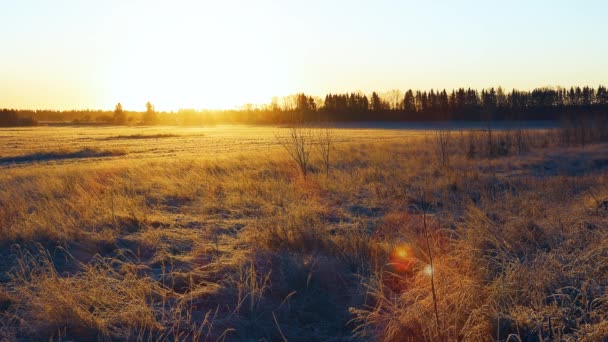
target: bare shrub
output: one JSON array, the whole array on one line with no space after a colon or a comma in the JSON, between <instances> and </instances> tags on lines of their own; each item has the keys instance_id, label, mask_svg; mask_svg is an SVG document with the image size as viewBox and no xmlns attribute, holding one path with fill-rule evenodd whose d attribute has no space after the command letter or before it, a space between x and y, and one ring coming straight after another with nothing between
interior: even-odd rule
<instances>
[{"instance_id":1,"label":"bare shrub","mask_svg":"<svg viewBox=\"0 0 608 342\"><path fill-rule=\"evenodd\" d=\"M319 150L324 168L327 177L329 176L331 157L331 150L333 149L334 139L334 133L330 128L326 127L324 128L318 129L316 133L318 146L319 146Z\"/></svg>"},{"instance_id":2,"label":"bare shrub","mask_svg":"<svg viewBox=\"0 0 608 342\"><path fill-rule=\"evenodd\" d=\"M306 177L307 175L311 153L314 141L314 136L312 128L299 123L294 123L293 125L280 133L275 135L276 139L281 146L286 150L289 155L296 163L303 176Z\"/></svg>"},{"instance_id":3,"label":"bare shrub","mask_svg":"<svg viewBox=\"0 0 608 342\"><path fill-rule=\"evenodd\" d=\"M470 131L467 135L467 144L466 155L468 159L474 159L479 153L479 149L477 146L476 138L474 133Z\"/></svg>"},{"instance_id":4,"label":"bare shrub","mask_svg":"<svg viewBox=\"0 0 608 342\"><path fill-rule=\"evenodd\" d=\"M561 144L567 146L579 145L583 147L591 143L602 142L608 140L608 127L606 115L600 114L584 114L578 113L576 116L572 115L564 118L560 121L559 134Z\"/></svg>"},{"instance_id":5,"label":"bare shrub","mask_svg":"<svg viewBox=\"0 0 608 342\"><path fill-rule=\"evenodd\" d=\"M529 149L529 144L526 132L521 126L519 127L518 127L512 132L514 136L516 150L518 155L528 151Z\"/></svg>"},{"instance_id":6,"label":"bare shrub","mask_svg":"<svg viewBox=\"0 0 608 342\"><path fill-rule=\"evenodd\" d=\"M436 151L437 155L440 165L444 168L448 168L450 163L450 146L452 142L451 135L451 131L448 129L439 129L435 131L436 147Z\"/></svg>"},{"instance_id":7,"label":"bare shrub","mask_svg":"<svg viewBox=\"0 0 608 342\"><path fill-rule=\"evenodd\" d=\"M493 128L490 120L487 124L486 135L487 141L486 146L488 153L488 157L492 158L496 156L496 151L494 143L493 132Z\"/></svg>"}]
</instances>

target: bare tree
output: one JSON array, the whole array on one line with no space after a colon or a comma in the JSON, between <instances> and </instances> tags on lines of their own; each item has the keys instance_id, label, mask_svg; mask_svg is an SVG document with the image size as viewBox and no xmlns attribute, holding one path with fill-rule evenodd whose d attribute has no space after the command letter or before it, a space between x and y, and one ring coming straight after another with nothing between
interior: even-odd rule
<instances>
[{"instance_id":1,"label":"bare tree","mask_svg":"<svg viewBox=\"0 0 608 342\"><path fill-rule=\"evenodd\" d=\"M334 141L333 131L328 127L317 130L317 139L320 152L323 164L325 170L326 176L329 176L330 164L330 156Z\"/></svg>"},{"instance_id":2,"label":"bare tree","mask_svg":"<svg viewBox=\"0 0 608 342\"><path fill-rule=\"evenodd\" d=\"M523 153L528 150L528 147L526 133L523 128L521 124L522 123L518 123L518 126L515 130L515 142L517 150L518 155Z\"/></svg>"},{"instance_id":3,"label":"bare tree","mask_svg":"<svg viewBox=\"0 0 608 342\"><path fill-rule=\"evenodd\" d=\"M394 89L382 94L383 100L384 100L389 104L391 109L397 110L402 109L403 105L403 101L404 95L402 91L398 89Z\"/></svg>"}]
</instances>

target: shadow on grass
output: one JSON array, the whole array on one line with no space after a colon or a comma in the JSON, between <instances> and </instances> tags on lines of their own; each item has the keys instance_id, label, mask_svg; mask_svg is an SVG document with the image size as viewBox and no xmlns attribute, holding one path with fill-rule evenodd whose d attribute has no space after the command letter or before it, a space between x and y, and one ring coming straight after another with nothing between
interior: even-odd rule
<instances>
[{"instance_id":1,"label":"shadow on grass","mask_svg":"<svg viewBox=\"0 0 608 342\"><path fill-rule=\"evenodd\" d=\"M560 175L573 176L580 176L597 173L605 172L608 168L608 159L603 155L591 152L581 152L576 155L571 154L553 155L548 156L538 162L527 165L532 175L537 176L556 176Z\"/></svg>"},{"instance_id":2,"label":"shadow on grass","mask_svg":"<svg viewBox=\"0 0 608 342\"><path fill-rule=\"evenodd\" d=\"M0 164L23 163L47 161L55 160L89 158L100 157L121 156L126 154L126 152L119 150L102 150L91 148L85 148L80 150L70 151L60 151L38 152L23 155L3 157L0 157Z\"/></svg>"},{"instance_id":3,"label":"shadow on grass","mask_svg":"<svg viewBox=\"0 0 608 342\"><path fill-rule=\"evenodd\" d=\"M141 139L151 139L170 138L179 137L179 135L173 134L135 134L131 135L121 135L113 136L101 139L102 140L120 140Z\"/></svg>"}]
</instances>

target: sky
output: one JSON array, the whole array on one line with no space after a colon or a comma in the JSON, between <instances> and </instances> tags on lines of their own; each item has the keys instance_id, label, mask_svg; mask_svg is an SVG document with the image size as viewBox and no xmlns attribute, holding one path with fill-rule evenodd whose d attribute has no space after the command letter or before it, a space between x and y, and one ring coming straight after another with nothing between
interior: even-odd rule
<instances>
[{"instance_id":1,"label":"sky","mask_svg":"<svg viewBox=\"0 0 608 342\"><path fill-rule=\"evenodd\" d=\"M148 100L161 110L188 108L231 109L247 103L269 103L272 97L302 92L321 97L330 92L363 92L416 89L471 87L477 89L500 86L509 89L531 89L535 87L608 84L608 47L606 43L608 2L601 0L534 0L488 1L332 0L282 1L258 0L171 0L3 0L0 4L0 108L41 109L112 109L120 101L126 109L143 111Z\"/></svg>"}]
</instances>

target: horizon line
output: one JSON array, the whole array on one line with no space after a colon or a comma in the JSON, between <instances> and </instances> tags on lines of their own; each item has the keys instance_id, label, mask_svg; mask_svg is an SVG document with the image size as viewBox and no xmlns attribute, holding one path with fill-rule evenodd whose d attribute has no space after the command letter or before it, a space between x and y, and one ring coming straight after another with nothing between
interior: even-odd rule
<instances>
[{"instance_id":1,"label":"horizon line","mask_svg":"<svg viewBox=\"0 0 608 342\"><path fill-rule=\"evenodd\" d=\"M601 83L596 86L588 85L573 85L569 86L553 85L539 86L531 88L505 88L500 85L481 88L467 87L462 86L449 88L443 87L421 89L423 88L407 88L405 91L399 88L394 88L386 90L365 92L360 90L328 92L323 95L310 94L303 91L299 91L286 95L279 95L271 96L269 101L262 103L256 103L246 102L231 108L207 108L203 107L197 108L188 107L167 109L154 111L158 113L176 113L180 111L215 112L236 111L241 111L246 110L245 106L253 106L254 111L262 106L271 105L276 97L277 100L283 100L293 96L303 94L309 97L323 99L328 95L355 94L362 94L366 96L376 93L381 97L389 92L398 91L404 93L410 90L414 92L446 91L451 92L459 89L480 91L501 88L508 94L514 91L529 92L536 90L546 89L557 90L568 89L587 88L596 89L602 87L607 87ZM87 111L94 112L105 112L112 111L115 109L104 109L87 107L87 108L54 109L50 108L21 108L0 106L0 110L37 111L70 112L83 112ZM145 110L135 110L122 108L127 112L145 112ZM122 104L122 101L118 101L114 106L118 104ZM153 105L153 101L149 101Z\"/></svg>"}]
</instances>

